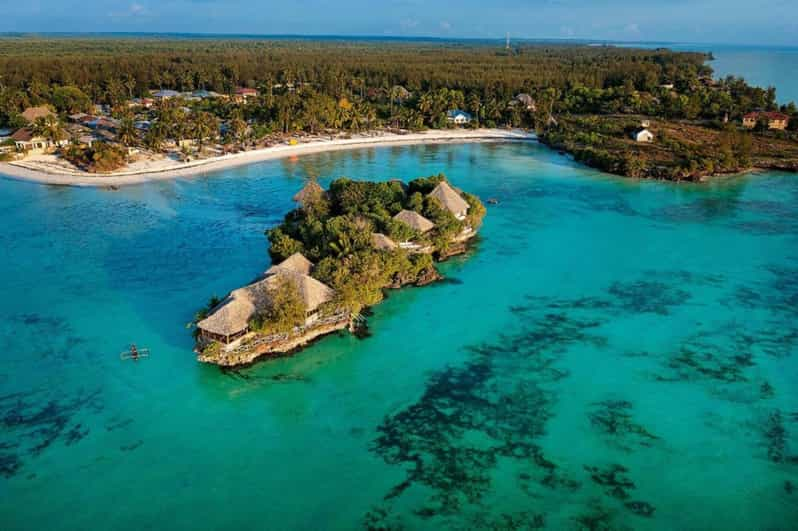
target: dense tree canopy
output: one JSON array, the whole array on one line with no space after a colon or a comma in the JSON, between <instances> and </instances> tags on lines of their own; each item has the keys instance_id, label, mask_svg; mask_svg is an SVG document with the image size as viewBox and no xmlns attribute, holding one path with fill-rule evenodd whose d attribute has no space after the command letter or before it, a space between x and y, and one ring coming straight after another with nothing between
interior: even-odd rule
<instances>
[{"instance_id":1,"label":"dense tree canopy","mask_svg":"<svg viewBox=\"0 0 798 531\"><path fill-rule=\"evenodd\" d=\"M726 113L737 115L755 108L775 108L775 91L749 87L742 79L723 80L721 89L704 87L699 80L711 74L706 54L622 48L567 45L521 45L510 53L485 44L441 43L394 43L269 40L32 38L0 38L0 125L12 123L25 106L49 103L61 112L85 111L92 102L116 106L134 97L148 96L152 89L196 90L204 89L230 95L240 86L259 89L261 95L243 105L209 99L197 107L219 118L255 121L270 131L316 131L323 128L361 130L381 122L414 129L446 126L445 112L458 107L473 113L475 125L536 125L550 113L633 112L683 118L715 118ZM507 104L520 92L532 94L539 112ZM170 115L170 123L181 122L178 116ZM196 128L186 137L198 136L201 131ZM661 87L673 84L673 92ZM235 134L242 133L240 120Z\"/></svg>"}]
</instances>

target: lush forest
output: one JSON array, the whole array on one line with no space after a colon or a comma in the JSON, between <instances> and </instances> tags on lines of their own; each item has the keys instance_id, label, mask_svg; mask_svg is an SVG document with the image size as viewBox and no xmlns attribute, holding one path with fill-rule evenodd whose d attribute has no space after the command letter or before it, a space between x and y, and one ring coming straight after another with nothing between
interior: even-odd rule
<instances>
[{"instance_id":1,"label":"lush forest","mask_svg":"<svg viewBox=\"0 0 798 531\"><path fill-rule=\"evenodd\" d=\"M468 216L460 221L436 199L429 195L439 182L446 180L444 174L412 180L406 185L397 181L378 183L341 178L334 181L326 192L318 188L303 198L301 207L289 213L282 224L267 232L273 264L278 263L295 253L301 253L317 265L313 275L336 291L335 307L345 307L354 313L381 300L386 287L416 283L432 273L436 276L432 256L426 253L412 254L401 248L375 249L372 237L374 233L382 234L397 242L412 241L421 247L431 246L439 258L447 256L454 241L468 227L478 229L487 210L477 197L464 192L459 193L469 206ZM422 233L393 218L403 209L416 212L436 224L432 230Z\"/></svg>"},{"instance_id":2,"label":"lush forest","mask_svg":"<svg viewBox=\"0 0 798 531\"><path fill-rule=\"evenodd\" d=\"M529 127L543 133L542 139L600 168L627 174L673 178L691 177L691 168L742 168L747 158L713 160L705 153L673 152L668 167L628 172L654 159L632 160L638 152L604 135L599 127L586 131L569 130L580 116L641 116L713 127L738 125L743 115L753 110L781 111L792 117L787 138L796 137L798 113L794 104L778 107L774 89L753 87L740 78L713 79L706 54L665 50L565 44L520 44L508 50L496 43L391 41L121 38L54 38L10 37L0 38L0 127L23 127L20 114L27 106L48 104L61 115L93 109L93 104L105 104L111 115L121 121L115 132L121 145L140 145L157 152L184 139L193 139L200 148L219 139L227 146L255 146L269 135L334 131L354 132L383 127L417 130L450 127L446 112L459 108L473 115L469 127ZM186 102L179 98L163 102L145 114L136 115L127 103L162 88L183 92L205 90L232 97L241 86L258 90L256 98L219 97ZM109 150L72 149L71 158L89 168L111 168L118 163L117 153ZM145 134L136 132L133 121L146 119L151 125ZM44 129L50 136L63 134L54 126Z\"/></svg>"},{"instance_id":3,"label":"lush forest","mask_svg":"<svg viewBox=\"0 0 798 531\"><path fill-rule=\"evenodd\" d=\"M446 110L459 107L472 113L477 123L496 125L533 125L549 113L616 112L623 110L691 119L696 117L717 118L728 112L735 116L752 109L775 109L775 91L748 87L741 79L724 80L725 90L706 90L699 80L712 74L705 54L574 45L522 45L510 50L488 44L347 41L169 40L63 38L59 39L0 38L0 124L10 124L26 106L48 103L63 113L87 109L92 102L117 106L134 97L148 96L152 89L210 90L229 95L239 86L260 89L260 97L242 108L227 102L207 103L208 110L223 120L238 115L276 130L312 130L321 127L360 128L378 120L412 128L444 126ZM532 94L538 113L519 105L508 105L519 92ZM662 91L662 84L673 84L675 89L671 97Z\"/></svg>"}]
</instances>

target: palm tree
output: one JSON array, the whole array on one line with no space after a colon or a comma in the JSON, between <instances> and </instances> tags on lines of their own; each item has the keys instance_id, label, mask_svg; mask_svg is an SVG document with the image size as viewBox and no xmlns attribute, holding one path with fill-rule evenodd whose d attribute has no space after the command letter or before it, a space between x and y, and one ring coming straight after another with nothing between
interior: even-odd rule
<instances>
[{"instance_id":1,"label":"palm tree","mask_svg":"<svg viewBox=\"0 0 798 531\"><path fill-rule=\"evenodd\" d=\"M247 128L247 123L243 119L240 114L241 113L236 113L230 122L229 127L230 134L235 141L240 142L242 141Z\"/></svg>"},{"instance_id":2,"label":"palm tree","mask_svg":"<svg viewBox=\"0 0 798 531\"><path fill-rule=\"evenodd\" d=\"M207 112L198 112L191 124L191 128L194 137L197 142L200 151L201 151L205 140L215 137L218 131L218 118Z\"/></svg>"},{"instance_id":3,"label":"palm tree","mask_svg":"<svg viewBox=\"0 0 798 531\"><path fill-rule=\"evenodd\" d=\"M126 146L132 146L137 142L138 138L134 120L131 116L128 115L123 117L118 128L118 138L120 142Z\"/></svg>"},{"instance_id":4,"label":"palm tree","mask_svg":"<svg viewBox=\"0 0 798 531\"><path fill-rule=\"evenodd\" d=\"M35 136L40 136L55 144L67 137L62 124L58 117L54 115L49 115L37 118L32 128Z\"/></svg>"},{"instance_id":5,"label":"palm tree","mask_svg":"<svg viewBox=\"0 0 798 531\"><path fill-rule=\"evenodd\" d=\"M145 142L148 147L154 151L159 151L166 139L167 135L167 127L162 121L154 121L149 130L145 136Z\"/></svg>"},{"instance_id":6,"label":"palm tree","mask_svg":"<svg viewBox=\"0 0 798 531\"><path fill-rule=\"evenodd\" d=\"M482 104L481 99L477 93L471 93L468 100L468 105L469 109L474 115L476 121L476 125L479 126L480 122L480 117L482 109Z\"/></svg>"}]
</instances>

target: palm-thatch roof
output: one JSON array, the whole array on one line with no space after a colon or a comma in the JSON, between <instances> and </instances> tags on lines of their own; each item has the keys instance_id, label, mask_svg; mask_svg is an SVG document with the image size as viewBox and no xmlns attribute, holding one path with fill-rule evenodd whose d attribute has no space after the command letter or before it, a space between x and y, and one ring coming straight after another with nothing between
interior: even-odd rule
<instances>
[{"instance_id":1,"label":"palm-thatch roof","mask_svg":"<svg viewBox=\"0 0 798 531\"><path fill-rule=\"evenodd\" d=\"M314 180L309 180L303 188L293 196L293 200L301 204L305 203L305 202L314 200L319 198L324 192L323 188Z\"/></svg>"},{"instance_id":2,"label":"palm-thatch roof","mask_svg":"<svg viewBox=\"0 0 798 531\"><path fill-rule=\"evenodd\" d=\"M371 242L373 246L377 249L382 250L389 250L396 249L398 246L394 241L385 235L380 233L371 233Z\"/></svg>"},{"instance_id":3,"label":"palm-thatch roof","mask_svg":"<svg viewBox=\"0 0 798 531\"><path fill-rule=\"evenodd\" d=\"M249 322L259 309L266 307L268 300L268 293L266 279L263 279L247 286L232 291L220 304L213 308L208 316L196 324L199 329L222 336L234 335L248 328Z\"/></svg>"},{"instance_id":4,"label":"palm-thatch roof","mask_svg":"<svg viewBox=\"0 0 798 531\"><path fill-rule=\"evenodd\" d=\"M311 262L300 253L295 253L280 263L272 266L266 271L267 275L275 273L281 270L286 270L305 275L309 275L313 267L313 263Z\"/></svg>"},{"instance_id":5,"label":"palm-thatch roof","mask_svg":"<svg viewBox=\"0 0 798 531\"><path fill-rule=\"evenodd\" d=\"M429 195L430 196L436 198L447 210L456 215L465 214L469 208L469 204L464 200L460 194L445 181L441 181Z\"/></svg>"},{"instance_id":6,"label":"palm-thatch roof","mask_svg":"<svg viewBox=\"0 0 798 531\"><path fill-rule=\"evenodd\" d=\"M403 210L396 215L392 218L403 223L418 231L424 233L435 227L434 223L416 212L408 210Z\"/></svg>"},{"instance_id":7,"label":"palm-thatch roof","mask_svg":"<svg viewBox=\"0 0 798 531\"><path fill-rule=\"evenodd\" d=\"M296 287L303 301L305 308L308 312L315 310L321 305L333 299L335 293L334 290L323 283L307 275L285 271L281 271L277 274L266 278L272 283L270 285L274 287L281 277L290 280Z\"/></svg>"},{"instance_id":8,"label":"palm-thatch roof","mask_svg":"<svg viewBox=\"0 0 798 531\"><path fill-rule=\"evenodd\" d=\"M209 316L197 324L198 328L222 336L228 336L236 334L246 329L251 319L260 311L267 307L270 299L270 293L282 279L286 279L293 283L303 301L306 311L312 311L333 298L335 292L324 284L310 276L284 269L278 269L275 273L244 287L235 290L210 312Z\"/></svg>"},{"instance_id":9,"label":"palm-thatch roof","mask_svg":"<svg viewBox=\"0 0 798 531\"><path fill-rule=\"evenodd\" d=\"M36 107L30 107L25 109L21 114L22 118L23 118L29 123L35 122L38 118L47 116L54 115L53 111L49 107L45 106L40 106Z\"/></svg>"}]
</instances>

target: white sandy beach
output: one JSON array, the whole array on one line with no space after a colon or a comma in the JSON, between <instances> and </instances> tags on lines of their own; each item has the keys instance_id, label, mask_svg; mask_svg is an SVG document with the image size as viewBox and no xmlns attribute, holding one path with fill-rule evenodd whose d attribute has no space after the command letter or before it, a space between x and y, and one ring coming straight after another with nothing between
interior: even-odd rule
<instances>
[{"instance_id":1,"label":"white sandy beach","mask_svg":"<svg viewBox=\"0 0 798 531\"><path fill-rule=\"evenodd\" d=\"M420 133L397 134L382 132L358 135L346 139L318 140L292 145L287 144L187 162L182 162L168 158L135 162L122 170L108 174L92 174L77 170L53 156L30 157L23 160L0 164L0 174L11 178L47 184L74 186L122 186L151 181L196 176L237 166L287 157L332 151L391 145L433 144L475 142L531 141L537 138L533 134L518 130L490 129L479 129L467 130L454 129L450 130L433 130Z\"/></svg>"}]
</instances>

